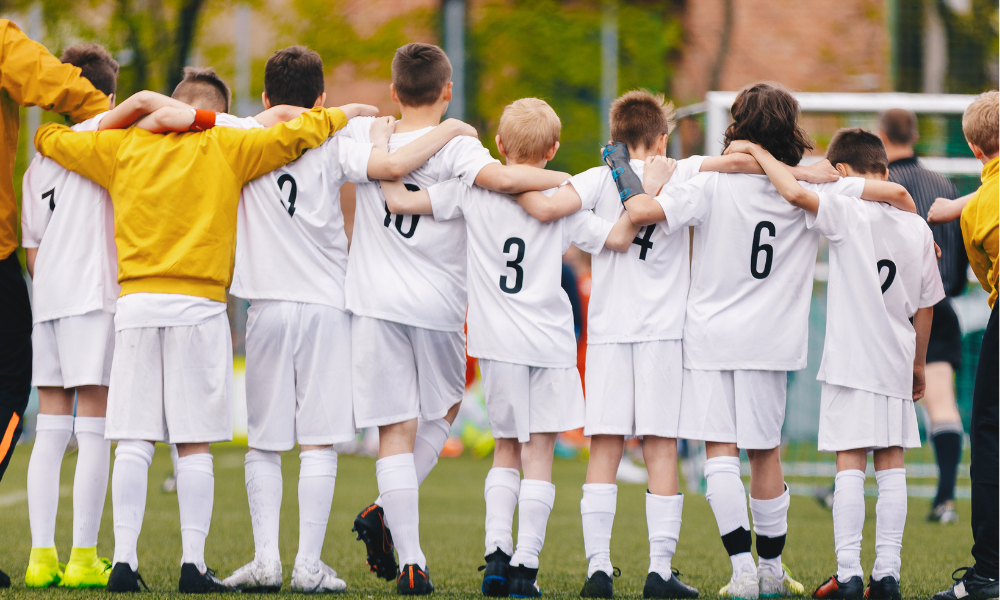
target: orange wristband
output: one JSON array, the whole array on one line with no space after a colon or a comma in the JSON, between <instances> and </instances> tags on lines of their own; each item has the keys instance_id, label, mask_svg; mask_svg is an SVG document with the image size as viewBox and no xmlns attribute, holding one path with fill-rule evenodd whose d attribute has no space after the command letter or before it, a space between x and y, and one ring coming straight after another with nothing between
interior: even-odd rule
<instances>
[{"instance_id":1,"label":"orange wristband","mask_svg":"<svg viewBox=\"0 0 1000 600\"><path fill-rule=\"evenodd\" d=\"M191 109L195 112L195 118L188 131L203 131L215 127L216 113L212 111L196 109Z\"/></svg>"}]
</instances>

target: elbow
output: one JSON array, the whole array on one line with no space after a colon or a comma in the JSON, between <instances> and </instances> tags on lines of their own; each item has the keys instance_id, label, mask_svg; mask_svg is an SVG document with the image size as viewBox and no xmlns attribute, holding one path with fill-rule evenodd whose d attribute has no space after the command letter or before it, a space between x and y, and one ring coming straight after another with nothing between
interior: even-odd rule
<instances>
[{"instance_id":1,"label":"elbow","mask_svg":"<svg viewBox=\"0 0 1000 600\"><path fill-rule=\"evenodd\" d=\"M637 209L632 210L628 209L627 210L629 218L634 225L642 227L650 225L658 222L657 216L652 211Z\"/></svg>"},{"instance_id":2,"label":"elbow","mask_svg":"<svg viewBox=\"0 0 1000 600\"><path fill-rule=\"evenodd\" d=\"M605 243L605 247L606 247L616 252L627 252L632 243L633 239L627 239L623 236L616 236L612 235Z\"/></svg>"},{"instance_id":3,"label":"elbow","mask_svg":"<svg viewBox=\"0 0 1000 600\"><path fill-rule=\"evenodd\" d=\"M386 164L385 174L387 179L394 180L399 180L408 173L403 167L403 165L398 160L392 159L391 155Z\"/></svg>"},{"instance_id":4,"label":"elbow","mask_svg":"<svg viewBox=\"0 0 1000 600\"><path fill-rule=\"evenodd\" d=\"M809 197L809 192L801 188L799 188L789 195L787 199L789 203L798 208L803 208L806 204Z\"/></svg>"},{"instance_id":5,"label":"elbow","mask_svg":"<svg viewBox=\"0 0 1000 600\"><path fill-rule=\"evenodd\" d=\"M539 221L543 223L550 223L564 216L558 212L555 207L549 206L545 206L536 211L538 214L532 215Z\"/></svg>"},{"instance_id":6,"label":"elbow","mask_svg":"<svg viewBox=\"0 0 1000 600\"><path fill-rule=\"evenodd\" d=\"M901 206L905 206L907 211L917 213L915 203L907 190L901 186L897 191L897 197Z\"/></svg>"},{"instance_id":7,"label":"elbow","mask_svg":"<svg viewBox=\"0 0 1000 600\"><path fill-rule=\"evenodd\" d=\"M494 191L501 193L511 195L523 191L519 188L515 179L504 172L502 172L501 176L496 179Z\"/></svg>"}]
</instances>

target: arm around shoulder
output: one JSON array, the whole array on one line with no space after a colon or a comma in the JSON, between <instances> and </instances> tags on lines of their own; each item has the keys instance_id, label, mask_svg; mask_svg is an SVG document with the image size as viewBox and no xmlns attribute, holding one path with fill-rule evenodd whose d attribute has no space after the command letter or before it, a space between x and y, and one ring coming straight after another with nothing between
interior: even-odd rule
<instances>
[{"instance_id":1,"label":"arm around shoulder","mask_svg":"<svg viewBox=\"0 0 1000 600\"><path fill-rule=\"evenodd\" d=\"M63 167L86 177L106 188L110 187L110 179L119 146L126 133L125 129L100 132L77 132L63 125L48 123L38 128L34 141L36 149L41 155L52 159Z\"/></svg>"},{"instance_id":2,"label":"arm around shoulder","mask_svg":"<svg viewBox=\"0 0 1000 600\"><path fill-rule=\"evenodd\" d=\"M537 191L553 188L558 186L570 177L567 173L552 171L524 165L502 165L498 163L491 163L480 170L475 179L475 184L490 190L505 194L517 194L533 190Z\"/></svg>"},{"instance_id":3,"label":"arm around shoulder","mask_svg":"<svg viewBox=\"0 0 1000 600\"><path fill-rule=\"evenodd\" d=\"M379 183L389 212L396 214L432 214L433 210L429 192L427 189L412 191L408 190L401 181L383 181Z\"/></svg>"},{"instance_id":4,"label":"arm around shoulder","mask_svg":"<svg viewBox=\"0 0 1000 600\"><path fill-rule=\"evenodd\" d=\"M901 185L893 182L871 179L864 179L864 189L861 198L868 201L885 202L898 209L907 212L916 213L916 207L912 198L905 188Z\"/></svg>"}]
</instances>

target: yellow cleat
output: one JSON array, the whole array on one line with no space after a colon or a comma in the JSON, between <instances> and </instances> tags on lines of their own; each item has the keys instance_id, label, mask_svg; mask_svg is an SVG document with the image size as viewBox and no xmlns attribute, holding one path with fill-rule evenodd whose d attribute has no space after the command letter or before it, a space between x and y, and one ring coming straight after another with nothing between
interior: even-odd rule
<instances>
[{"instance_id":1,"label":"yellow cleat","mask_svg":"<svg viewBox=\"0 0 1000 600\"><path fill-rule=\"evenodd\" d=\"M44 588L59 585L63 575L63 566L59 562L56 548L33 548L30 553L28 566L25 575L25 586L29 588Z\"/></svg>"},{"instance_id":2,"label":"yellow cleat","mask_svg":"<svg viewBox=\"0 0 1000 600\"><path fill-rule=\"evenodd\" d=\"M781 578L774 577L767 575L761 575L760 582L760 598L782 598L803 595L805 591L803 585L799 582L794 580L789 570L786 566L782 565L783 571Z\"/></svg>"},{"instance_id":3,"label":"yellow cleat","mask_svg":"<svg viewBox=\"0 0 1000 600\"><path fill-rule=\"evenodd\" d=\"M97 556L96 547L88 548L72 547L70 559L66 566L60 587L75 588L93 588L106 587L111 571L112 565L109 559Z\"/></svg>"}]
</instances>

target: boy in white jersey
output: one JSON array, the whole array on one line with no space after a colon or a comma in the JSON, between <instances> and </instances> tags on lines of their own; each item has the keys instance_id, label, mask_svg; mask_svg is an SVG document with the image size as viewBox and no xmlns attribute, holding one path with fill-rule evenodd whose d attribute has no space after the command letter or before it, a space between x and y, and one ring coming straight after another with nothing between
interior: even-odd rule
<instances>
[{"instance_id":1,"label":"boy in white jersey","mask_svg":"<svg viewBox=\"0 0 1000 600\"><path fill-rule=\"evenodd\" d=\"M535 597L541 594L536 581L547 520L554 502L555 486L550 482L556 433L584 425L584 403L576 356L571 306L560 284L561 257L571 243L592 254L605 249L627 251L638 229L623 215L615 226L586 209L550 223L539 223L509 197L455 180L434 185L425 191L408 192L399 181L382 183L389 209L396 213L432 214L437 221L464 218L468 233L469 292L469 354L480 359L487 412L496 443L493 466L486 479L486 565L482 591L485 596ZM543 167L558 152L561 123L547 102L527 97L504 108L495 142L509 163ZM511 531L515 507L519 508L518 544L515 552Z\"/></svg>"},{"instance_id":2,"label":"boy in white jersey","mask_svg":"<svg viewBox=\"0 0 1000 600\"><path fill-rule=\"evenodd\" d=\"M920 446L914 402L923 396L925 360L934 304L945 297L930 229L920 217L883 204L862 201L854 197L807 191L776 168L779 164L765 149L743 140L731 143L730 152L747 152L758 160L782 195L792 204L807 211L809 227L830 239L830 269L826 340L818 380L823 380L818 441L818 450L838 453L833 512L838 572L815 590L813 598L899 600L900 553L907 508L904 449ZM880 181L887 178L888 159L880 138L862 129L839 130L829 144L827 157L842 174ZM876 560L866 589L860 557L865 508L864 491L867 451L873 450L879 493L876 508Z\"/></svg>"},{"instance_id":3,"label":"boy in white jersey","mask_svg":"<svg viewBox=\"0 0 1000 600\"><path fill-rule=\"evenodd\" d=\"M358 514L354 527L367 547L370 569L389 581L399 573L392 551L394 543L405 572L397 580L397 591L402 594L424 594L433 591L419 542L418 486L437 461L465 390L466 234L462 220L437 222L426 218L391 214L376 183L359 184L353 237L346 279L346 308L352 312L352 380L356 426L378 426L380 447L376 470L381 499ZM402 115L388 144L392 152L438 125L451 99L451 65L441 48L426 44L409 44L398 49L392 64L392 95ZM567 175L521 165L500 165L475 137L458 137L402 180L420 189L457 177L465 183L509 193L557 186ZM361 142L369 141L370 120L352 120L343 133Z\"/></svg>"}]
</instances>

